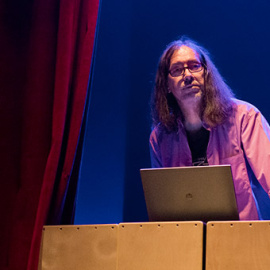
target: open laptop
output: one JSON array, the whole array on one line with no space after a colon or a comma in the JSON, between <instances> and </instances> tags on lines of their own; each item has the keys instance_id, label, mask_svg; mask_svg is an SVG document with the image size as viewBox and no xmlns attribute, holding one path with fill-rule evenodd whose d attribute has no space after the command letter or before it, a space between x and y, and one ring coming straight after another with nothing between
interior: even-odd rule
<instances>
[{"instance_id":1,"label":"open laptop","mask_svg":"<svg viewBox=\"0 0 270 270\"><path fill-rule=\"evenodd\" d=\"M184 167L158 168L156 169L142 169L140 170L149 221L201 221L206 222L210 221L231 220L238 220L239 216L237 206L234 187L230 165L218 165L220 166Z\"/></svg>"}]
</instances>

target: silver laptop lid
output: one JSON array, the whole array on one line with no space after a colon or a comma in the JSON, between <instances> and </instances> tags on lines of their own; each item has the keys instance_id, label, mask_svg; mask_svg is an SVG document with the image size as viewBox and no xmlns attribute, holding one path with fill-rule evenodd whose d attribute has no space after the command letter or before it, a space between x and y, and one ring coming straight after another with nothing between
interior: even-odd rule
<instances>
[{"instance_id":1,"label":"silver laptop lid","mask_svg":"<svg viewBox=\"0 0 270 270\"><path fill-rule=\"evenodd\" d=\"M143 186L148 215L150 221L185 221L198 220L206 222L210 221L227 220L238 220L239 218L235 194L230 165L222 165L218 166L186 167L178 167L151 169L140 169Z\"/></svg>"}]
</instances>

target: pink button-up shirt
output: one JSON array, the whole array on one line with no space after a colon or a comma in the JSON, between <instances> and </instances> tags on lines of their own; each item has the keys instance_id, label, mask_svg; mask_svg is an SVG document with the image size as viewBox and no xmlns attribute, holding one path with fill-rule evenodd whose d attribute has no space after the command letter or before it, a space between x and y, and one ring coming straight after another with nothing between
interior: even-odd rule
<instances>
[{"instance_id":1,"label":"pink button-up shirt","mask_svg":"<svg viewBox=\"0 0 270 270\"><path fill-rule=\"evenodd\" d=\"M250 182L250 168L259 182L270 198L270 128L267 122L258 109L246 102L234 99L235 107L233 113L225 123L214 128L207 128L210 132L209 142L207 149L207 158L209 165L213 165L230 164L231 166L235 189L240 220L254 220L258 219L258 214ZM155 127L150 136L150 147L152 167L173 167L192 166L192 158L185 131L182 124L180 122L178 132L167 133L164 129L159 126Z\"/></svg>"}]
</instances>

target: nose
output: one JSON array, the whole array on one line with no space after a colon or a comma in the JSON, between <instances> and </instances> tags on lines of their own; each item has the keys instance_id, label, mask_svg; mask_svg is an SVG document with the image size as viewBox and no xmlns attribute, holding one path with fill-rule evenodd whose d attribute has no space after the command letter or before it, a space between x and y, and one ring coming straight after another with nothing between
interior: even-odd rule
<instances>
[{"instance_id":1,"label":"nose","mask_svg":"<svg viewBox=\"0 0 270 270\"><path fill-rule=\"evenodd\" d=\"M193 82L194 78L190 72L188 70L189 73L184 75L184 81L185 85L189 85L190 84Z\"/></svg>"}]
</instances>

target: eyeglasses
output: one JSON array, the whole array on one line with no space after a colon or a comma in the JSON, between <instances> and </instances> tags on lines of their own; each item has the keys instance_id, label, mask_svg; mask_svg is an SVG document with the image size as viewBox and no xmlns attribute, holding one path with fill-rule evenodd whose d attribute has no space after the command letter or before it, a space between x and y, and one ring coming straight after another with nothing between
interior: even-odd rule
<instances>
[{"instance_id":1,"label":"eyeglasses","mask_svg":"<svg viewBox=\"0 0 270 270\"><path fill-rule=\"evenodd\" d=\"M178 65L173 66L171 70L169 72L172 77L177 77L182 76L185 72L186 69L188 69L190 73L194 73L199 72L203 69L203 65L201 63L195 62L188 62L186 67Z\"/></svg>"}]
</instances>

